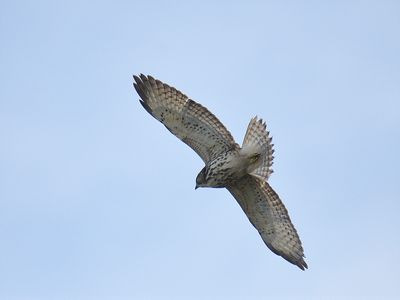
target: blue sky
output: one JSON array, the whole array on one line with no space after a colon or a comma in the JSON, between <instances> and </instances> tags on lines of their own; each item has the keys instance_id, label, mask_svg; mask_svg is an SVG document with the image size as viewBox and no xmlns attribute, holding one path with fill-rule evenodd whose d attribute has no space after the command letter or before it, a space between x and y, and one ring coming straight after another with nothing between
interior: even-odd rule
<instances>
[{"instance_id":1,"label":"blue sky","mask_svg":"<svg viewBox=\"0 0 400 300\"><path fill-rule=\"evenodd\" d=\"M0 5L0 81L0 280L0 299L380 299L399 299L400 207L399 200L400 136L400 5L397 1L103 1L2 1ZM249 119L255 115L265 119L274 139L276 155L271 184L280 194L303 241L309 270L302 272L268 250L231 195L223 189L194 189L196 175L203 166L201 159L144 111L132 86L132 74L150 74L179 89L214 112L241 144Z\"/></svg>"}]
</instances>

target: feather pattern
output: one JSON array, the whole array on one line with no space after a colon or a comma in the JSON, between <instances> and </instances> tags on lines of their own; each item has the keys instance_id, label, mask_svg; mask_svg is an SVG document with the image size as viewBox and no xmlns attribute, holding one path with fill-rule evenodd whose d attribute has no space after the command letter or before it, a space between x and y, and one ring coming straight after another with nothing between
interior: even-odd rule
<instances>
[{"instance_id":1,"label":"feather pattern","mask_svg":"<svg viewBox=\"0 0 400 300\"><path fill-rule=\"evenodd\" d=\"M277 194L267 182L255 178L250 175L246 175L235 183L227 188L237 201L253 225L258 231L268 248L276 254L281 256L288 261L296 265L303 270L308 267L303 258L305 257L300 239L291 221L287 210Z\"/></svg>"},{"instance_id":2,"label":"feather pattern","mask_svg":"<svg viewBox=\"0 0 400 300\"><path fill-rule=\"evenodd\" d=\"M136 90L141 98L140 102L145 109L155 118L161 122L170 131L194 150L202 159L205 162L212 160L222 153L239 147L235 142L231 134L219 120L207 109L198 103L190 99L184 94L172 87L157 80L152 77L141 74L140 77L134 75L134 86Z\"/></svg>"},{"instance_id":3,"label":"feather pattern","mask_svg":"<svg viewBox=\"0 0 400 300\"><path fill-rule=\"evenodd\" d=\"M252 171L252 174L261 179L268 180L269 176L273 173L272 167L273 161L274 156L273 155L274 151L272 141L272 137L269 136L269 132L266 128L266 123L261 119L255 117L250 120L243 142L242 147L244 150L248 147L255 147L259 148L262 155L261 157L262 159L259 167Z\"/></svg>"}]
</instances>

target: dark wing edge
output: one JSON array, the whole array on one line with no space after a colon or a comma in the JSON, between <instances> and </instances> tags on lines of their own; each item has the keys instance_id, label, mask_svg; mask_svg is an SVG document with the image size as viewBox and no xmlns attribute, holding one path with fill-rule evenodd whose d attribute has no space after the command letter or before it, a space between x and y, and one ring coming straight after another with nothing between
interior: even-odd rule
<instances>
[{"instance_id":1,"label":"dark wing edge","mask_svg":"<svg viewBox=\"0 0 400 300\"><path fill-rule=\"evenodd\" d=\"M302 270L308 269L308 266L304 259L305 257L303 247L297 231L292 223L287 210L277 194L268 183L250 175L247 175L239 180L233 185L227 188L237 201L245 213L252 224L258 231L264 242L272 252L282 257L289 262L297 266Z\"/></svg>"},{"instance_id":2,"label":"dark wing edge","mask_svg":"<svg viewBox=\"0 0 400 300\"><path fill-rule=\"evenodd\" d=\"M239 147L235 142L231 134L219 120L219 119L206 108L200 104L190 99L178 90L150 76L140 75L138 76L134 75L134 87L141 99L139 101L145 110L164 125L168 130L179 138L189 146L206 162L215 157L219 154L230 149Z\"/></svg>"}]
</instances>

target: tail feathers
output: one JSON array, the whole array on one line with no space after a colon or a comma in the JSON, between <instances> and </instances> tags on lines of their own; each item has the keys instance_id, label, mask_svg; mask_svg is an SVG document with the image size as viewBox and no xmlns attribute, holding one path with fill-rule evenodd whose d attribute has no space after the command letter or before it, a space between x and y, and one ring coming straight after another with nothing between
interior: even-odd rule
<instances>
[{"instance_id":1,"label":"tail feathers","mask_svg":"<svg viewBox=\"0 0 400 300\"><path fill-rule=\"evenodd\" d=\"M267 181L269 177L273 172L272 168L273 160L274 156L273 155L274 151L272 141L272 137L269 136L269 131L267 131L265 121L264 123L262 119L258 119L256 115L256 117L252 118L248 126L243 142L242 149L256 148L261 154L261 162L259 166L253 170L252 170L250 174L265 181Z\"/></svg>"}]
</instances>

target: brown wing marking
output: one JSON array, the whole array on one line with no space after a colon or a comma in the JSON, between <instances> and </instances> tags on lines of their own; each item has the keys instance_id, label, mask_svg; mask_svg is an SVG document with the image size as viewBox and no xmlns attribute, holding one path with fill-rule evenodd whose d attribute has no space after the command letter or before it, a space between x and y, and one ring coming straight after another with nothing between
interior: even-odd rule
<instances>
[{"instance_id":1,"label":"brown wing marking","mask_svg":"<svg viewBox=\"0 0 400 300\"><path fill-rule=\"evenodd\" d=\"M239 148L229 131L225 127L209 110L196 102L190 99L184 94L172 87L157 80L152 77L141 74L140 76L134 76L134 86L141 99L140 102L145 109L155 118L161 122L171 132L188 145L202 158L204 162L208 162L223 152L235 148Z\"/></svg>"},{"instance_id":2,"label":"brown wing marking","mask_svg":"<svg viewBox=\"0 0 400 300\"><path fill-rule=\"evenodd\" d=\"M235 198L240 205L252 224L258 231L268 248L276 254L281 256L288 261L303 270L309 267L304 260L305 257L301 242L296 230L291 221L287 210L277 194L266 181L262 181L249 175L247 175L238 181L233 185L227 188Z\"/></svg>"}]
</instances>

